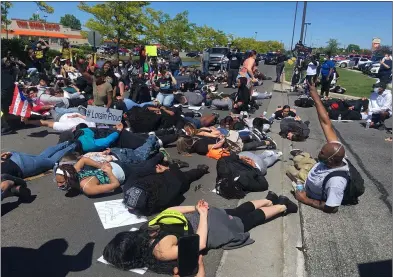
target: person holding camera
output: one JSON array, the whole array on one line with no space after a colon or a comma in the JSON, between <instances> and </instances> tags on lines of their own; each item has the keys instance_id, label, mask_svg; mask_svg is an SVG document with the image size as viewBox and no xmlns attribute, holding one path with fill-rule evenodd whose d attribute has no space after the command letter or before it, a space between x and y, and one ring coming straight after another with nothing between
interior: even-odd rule
<instances>
[{"instance_id":1,"label":"person holding camera","mask_svg":"<svg viewBox=\"0 0 393 277\"><path fill-rule=\"evenodd\" d=\"M45 67L46 53L49 48L49 46L46 41L45 41L42 39L40 39L38 43L36 45L34 53L37 60L38 70L40 72L44 72Z\"/></svg>"}]
</instances>

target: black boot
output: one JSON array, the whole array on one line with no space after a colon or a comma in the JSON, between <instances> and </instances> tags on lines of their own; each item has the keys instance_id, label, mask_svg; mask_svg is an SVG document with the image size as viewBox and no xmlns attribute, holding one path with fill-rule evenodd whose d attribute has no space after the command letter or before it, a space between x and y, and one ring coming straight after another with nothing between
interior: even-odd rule
<instances>
[{"instance_id":1,"label":"black boot","mask_svg":"<svg viewBox=\"0 0 393 277\"><path fill-rule=\"evenodd\" d=\"M203 171L205 175L206 174L209 173L209 166L204 164L200 165L198 165L197 168L198 169Z\"/></svg>"}]
</instances>

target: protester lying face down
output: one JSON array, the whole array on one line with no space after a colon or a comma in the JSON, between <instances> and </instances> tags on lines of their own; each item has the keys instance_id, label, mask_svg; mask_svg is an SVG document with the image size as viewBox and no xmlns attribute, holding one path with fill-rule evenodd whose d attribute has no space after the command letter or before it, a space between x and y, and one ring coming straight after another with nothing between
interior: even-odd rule
<instances>
[{"instance_id":1,"label":"protester lying face down","mask_svg":"<svg viewBox=\"0 0 393 277\"><path fill-rule=\"evenodd\" d=\"M288 140L295 141L303 141L308 138L310 131L309 126L308 128L309 122L309 121L304 122L300 119L301 118L297 116L293 118L289 117L283 118L281 122L280 123L280 133L279 133L282 137L286 137Z\"/></svg>"},{"instance_id":2,"label":"protester lying face down","mask_svg":"<svg viewBox=\"0 0 393 277\"><path fill-rule=\"evenodd\" d=\"M135 232L122 232L109 242L103 253L104 259L116 267L125 270L147 267L151 271L162 274L172 274L173 268L177 266L178 252L178 239L186 234L198 234L200 238L199 250L220 248L228 250L243 247L254 242L250 237L249 231L253 228L264 223L270 218L280 214L285 215L297 212L298 207L285 196L279 196L271 192L266 199L247 202L234 209L222 209L211 207L205 200L200 200L196 206L182 206L169 208L154 218ZM164 223L162 218L169 219ZM271 211L267 214L267 209Z\"/></svg>"}]
</instances>

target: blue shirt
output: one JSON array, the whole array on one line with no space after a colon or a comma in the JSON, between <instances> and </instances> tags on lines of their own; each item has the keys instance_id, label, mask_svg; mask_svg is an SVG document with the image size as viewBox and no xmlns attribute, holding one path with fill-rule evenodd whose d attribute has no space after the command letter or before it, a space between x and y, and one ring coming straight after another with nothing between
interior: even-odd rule
<instances>
[{"instance_id":1,"label":"blue shirt","mask_svg":"<svg viewBox=\"0 0 393 277\"><path fill-rule=\"evenodd\" d=\"M321 73L324 77L325 76L329 75L330 68L331 69L335 67L335 66L334 62L330 60L328 60L324 62L321 68Z\"/></svg>"}]
</instances>

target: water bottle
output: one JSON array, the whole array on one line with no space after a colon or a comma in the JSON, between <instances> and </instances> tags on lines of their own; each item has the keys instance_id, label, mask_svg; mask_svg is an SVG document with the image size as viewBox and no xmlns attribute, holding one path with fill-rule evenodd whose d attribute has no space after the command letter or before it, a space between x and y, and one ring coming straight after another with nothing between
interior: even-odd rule
<instances>
[{"instance_id":1,"label":"water bottle","mask_svg":"<svg viewBox=\"0 0 393 277\"><path fill-rule=\"evenodd\" d=\"M265 110L263 113L264 118L265 116L266 118L267 113Z\"/></svg>"},{"instance_id":2,"label":"water bottle","mask_svg":"<svg viewBox=\"0 0 393 277\"><path fill-rule=\"evenodd\" d=\"M340 122L342 118L341 114L339 114L338 119L339 123Z\"/></svg>"},{"instance_id":3,"label":"water bottle","mask_svg":"<svg viewBox=\"0 0 393 277\"><path fill-rule=\"evenodd\" d=\"M371 124L371 120L367 120L366 125L366 129L369 129Z\"/></svg>"},{"instance_id":4,"label":"water bottle","mask_svg":"<svg viewBox=\"0 0 393 277\"><path fill-rule=\"evenodd\" d=\"M296 186L296 191L304 191L304 185L300 183L299 182Z\"/></svg>"}]
</instances>

